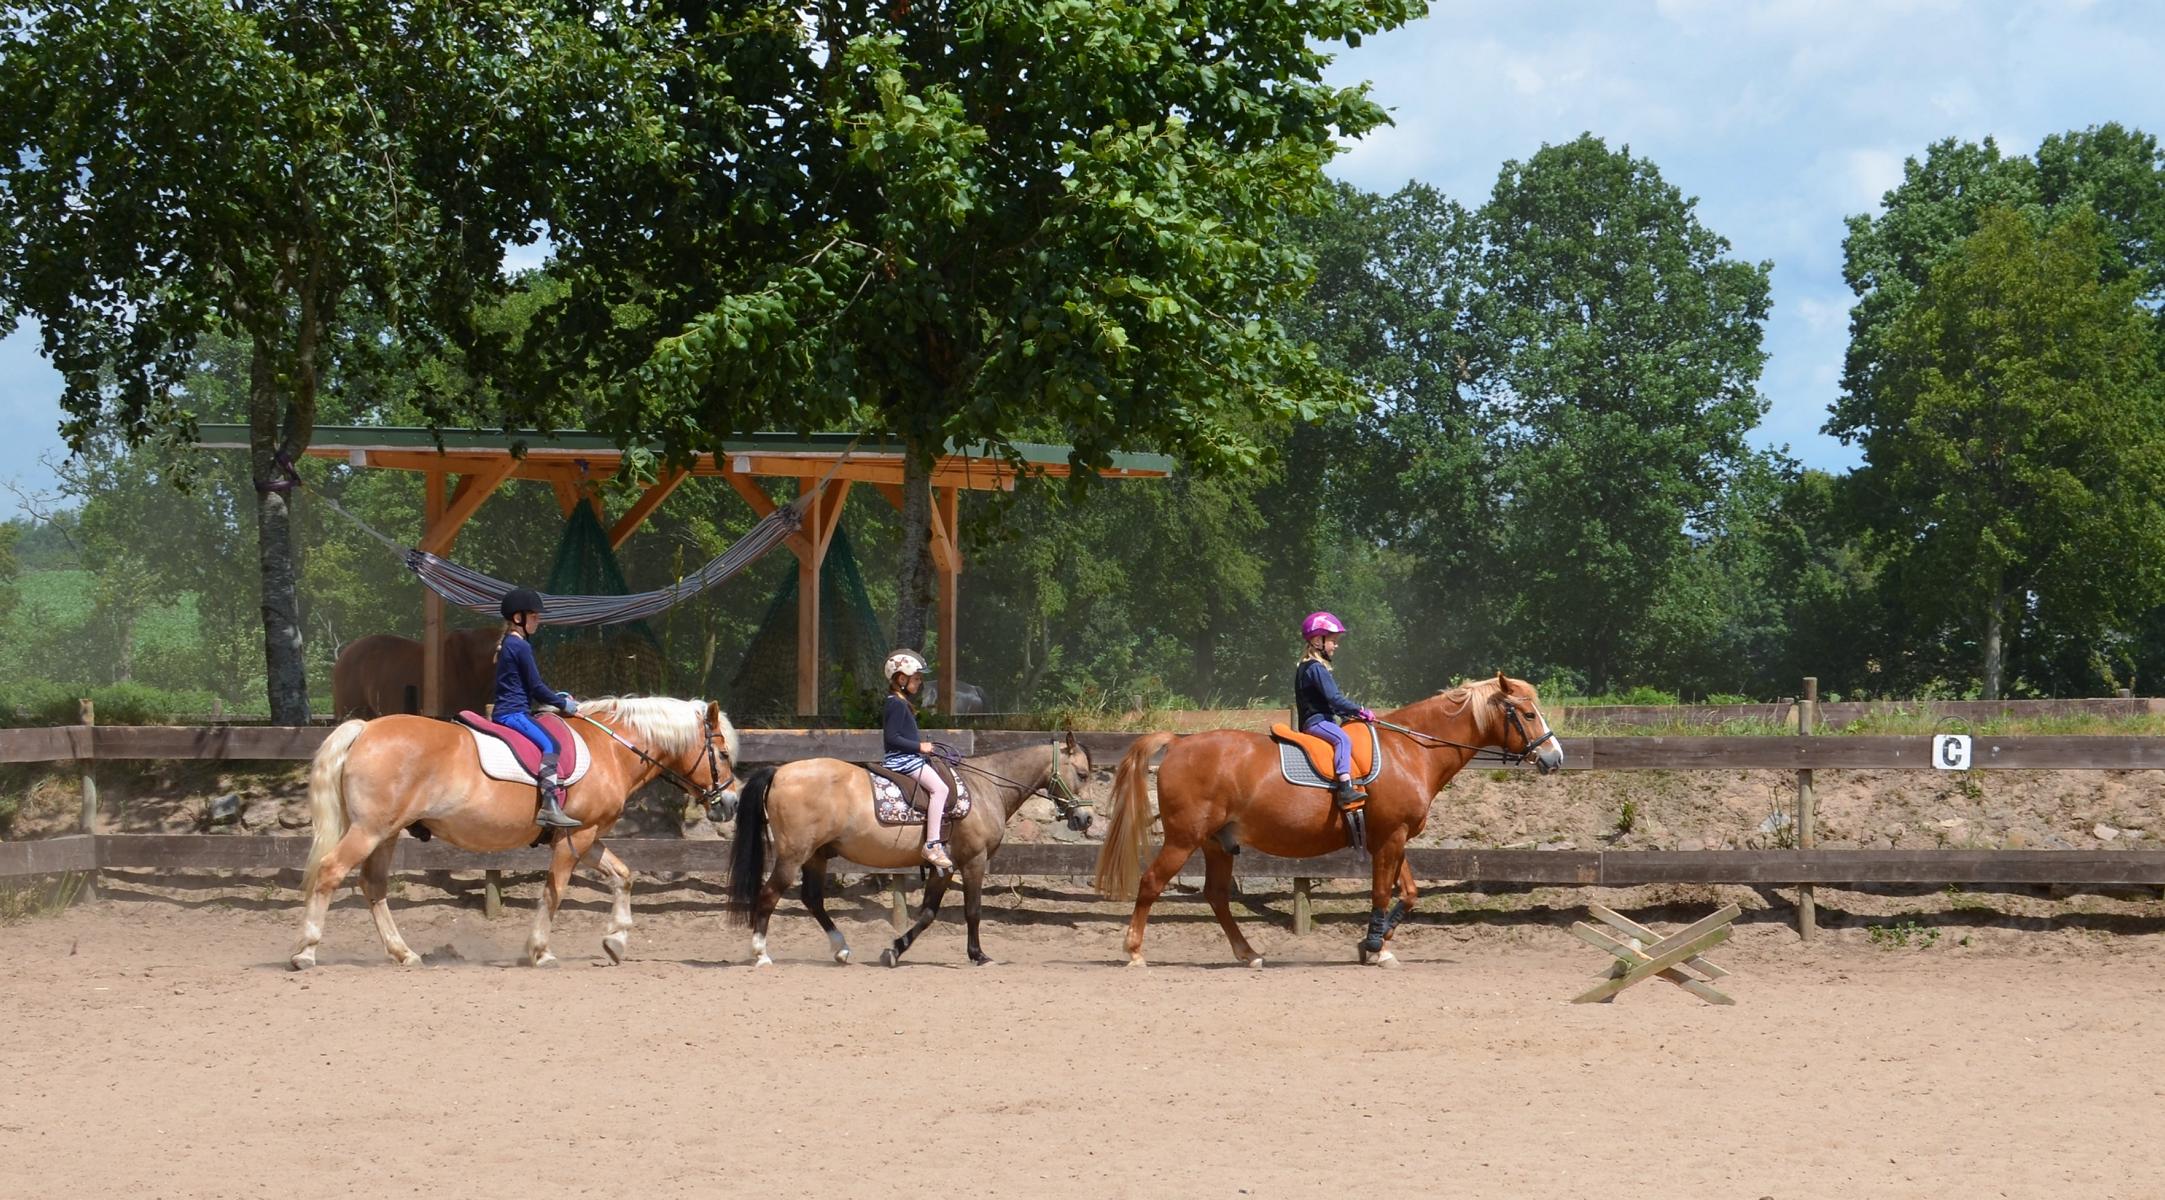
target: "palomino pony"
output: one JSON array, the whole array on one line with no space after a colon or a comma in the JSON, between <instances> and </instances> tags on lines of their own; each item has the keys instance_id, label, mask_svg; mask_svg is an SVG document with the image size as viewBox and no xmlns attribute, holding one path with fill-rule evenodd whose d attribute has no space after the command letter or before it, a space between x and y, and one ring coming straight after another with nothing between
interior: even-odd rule
<instances>
[{"instance_id":1,"label":"palomino pony","mask_svg":"<svg viewBox=\"0 0 2165 1200\"><path fill-rule=\"evenodd\" d=\"M302 890L306 903L299 943L290 961L296 971L314 965L325 915L335 891L356 865L379 934L390 957L407 966L423 961L403 940L387 907L387 885L400 831L418 823L460 849L484 853L532 845L537 839L535 786L484 776L467 727L417 716L395 715L371 721L349 720L332 731L313 759L309 792L315 833ZM553 854L528 947L529 960L538 967L556 961L547 946L554 915L574 866L585 860L605 878L612 891L612 915L603 946L612 962L622 962L631 926L629 895L630 870L600 842L621 816L627 796L658 776L665 776L701 803L731 804L740 741L720 706L704 701L663 698L612 698L583 701L573 722L592 757L587 774L567 792L563 809L583 823L576 829L552 831Z\"/></svg>"},{"instance_id":2,"label":"palomino pony","mask_svg":"<svg viewBox=\"0 0 2165 1200\"><path fill-rule=\"evenodd\" d=\"M737 811L729 887L731 912L751 927L755 966L772 965L767 949L767 927L780 898L800 876L802 901L827 934L836 963L850 962L850 949L823 905L828 859L839 856L868 867L909 867L921 864L922 825L883 825L877 820L871 783L864 766L830 758L799 760L749 778ZM970 812L945 827L949 848L963 881L968 957L979 966L992 961L981 950L979 934L983 880L991 857L1002 843L1008 822L1030 796L1046 790L1072 816L1081 806L1076 797L1090 770L1089 756L1070 733L1064 745L1054 740L965 760L956 772L974 800ZM936 916L950 876L937 872L928 879L921 916L881 956L891 968ZM775 854L771 872L765 865L770 840Z\"/></svg>"},{"instance_id":3,"label":"palomino pony","mask_svg":"<svg viewBox=\"0 0 2165 1200\"><path fill-rule=\"evenodd\" d=\"M1220 729L1183 737L1168 733L1151 734L1134 742L1114 776L1112 816L1097 866L1096 886L1110 898L1137 900L1125 942L1130 966L1143 966L1142 942L1151 905L1199 847L1206 855L1205 893L1237 959L1258 968L1263 962L1234 923L1229 904L1234 853L1241 844L1284 858L1319 856L1347 846L1347 828L1326 790L1289 784L1280 773L1278 747L1267 734ZM1378 723L1378 750L1387 765L1367 787L1366 847L1372 857L1372 917L1358 957L1363 964L1396 965L1385 943L1417 898L1404 858L1406 845L1425 825L1433 796L1477 754L1486 750L1510 761L1533 760L1544 775L1562 766L1563 750L1540 713L1534 686L1499 674L1495 679L1469 683L1384 715ZM1150 814L1147 781L1151 756L1177 739L1158 770L1158 806L1165 844L1138 885L1137 873ZM1386 910L1395 883L1401 895Z\"/></svg>"}]
</instances>

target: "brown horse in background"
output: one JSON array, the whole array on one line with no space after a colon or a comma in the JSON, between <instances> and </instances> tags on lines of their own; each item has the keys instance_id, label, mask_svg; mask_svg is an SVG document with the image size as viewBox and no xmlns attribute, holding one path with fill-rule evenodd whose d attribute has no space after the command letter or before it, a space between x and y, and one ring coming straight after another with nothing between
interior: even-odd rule
<instances>
[{"instance_id":1,"label":"brown horse in background","mask_svg":"<svg viewBox=\"0 0 2165 1200\"><path fill-rule=\"evenodd\" d=\"M1111 820L1097 866L1096 886L1109 898L1137 900L1125 942L1131 966L1143 966L1142 944L1150 906L1199 847L1206 855L1205 895L1228 938L1235 958L1255 968L1263 963L1233 920L1230 907L1233 855L1241 844L1288 859L1323 855L1347 846L1347 827L1326 789L1290 785L1281 775L1278 745L1265 733L1217 730L1190 735L1155 733L1134 742L1114 777ZM1531 757L1544 775L1563 766L1563 750L1540 713L1534 686L1500 674L1494 679L1467 684L1383 715L1376 733L1385 768L1367 787L1366 847L1372 858L1372 916L1358 956L1363 964L1396 965L1385 943L1417 898L1404 850L1425 825L1433 798L1467 763L1484 750L1517 762ZM1149 818L1149 759L1166 744L1175 742L1158 770L1157 792L1165 844L1138 885L1137 876ZM1387 910L1395 884L1400 896Z\"/></svg>"},{"instance_id":2,"label":"brown horse in background","mask_svg":"<svg viewBox=\"0 0 2165 1200\"><path fill-rule=\"evenodd\" d=\"M483 774L471 732L462 725L409 715L394 715L371 721L350 720L333 730L314 756L308 786L315 832L302 888L305 906L300 940L290 961L296 971L314 965L328 907L337 888L357 864L362 868L361 886L387 953L406 966L423 961L404 941L387 909L388 881L401 831L418 823L461 850L488 852L521 848L536 841L534 784L496 780ZM572 721L592 757L584 779L568 789L563 809L582 823L577 829L551 831L552 857L528 946L529 961L538 966L555 961L547 946L555 912L574 866L586 861L600 872L612 890L612 916L603 946L612 961L622 961L631 927L628 867L601 844L633 792L665 773L699 802L733 804L739 744L736 731L717 705L703 701L663 698L607 698L583 702Z\"/></svg>"},{"instance_id":3,"label":"brown horse in background","mask_svg":"<svg viewBox=\"0 0 2165 1200\"><path fill-rule=\"evenodd\" d=\"M351 641L341 648L332 668L333 715L339 719L358 718L367 719L399 713L420 713L424 651L421 642L391 634L374 634ZM446 638L441 712L427 715L450 717L463 708L482 712L492 699L494 664L500 632L490 628L469 628L450 631Z\"/></svg>"}]
</instances>

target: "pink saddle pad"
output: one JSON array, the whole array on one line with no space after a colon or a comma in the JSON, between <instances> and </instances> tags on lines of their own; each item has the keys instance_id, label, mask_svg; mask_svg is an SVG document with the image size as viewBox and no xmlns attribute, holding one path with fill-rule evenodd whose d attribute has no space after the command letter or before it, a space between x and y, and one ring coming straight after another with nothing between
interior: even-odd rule
<instances>
[{"instance_id":1,"label":"pink saddle pad","mask_svg":"<svg viewBox=\"0 0 2165 1200\"><path fill-rule=\"evenodd\" d=\"M520 767L530 775L538 774L542 752L538 746L517 730L495 722L471 710L462 710L458 715L461 722L474 730L497 738L510 749ZM557 741L559 749L558 778L568 780L579 774L579 759L580 743L560 717L552 713L536 714L533 719Z\"/></svg>"}]
</instances>

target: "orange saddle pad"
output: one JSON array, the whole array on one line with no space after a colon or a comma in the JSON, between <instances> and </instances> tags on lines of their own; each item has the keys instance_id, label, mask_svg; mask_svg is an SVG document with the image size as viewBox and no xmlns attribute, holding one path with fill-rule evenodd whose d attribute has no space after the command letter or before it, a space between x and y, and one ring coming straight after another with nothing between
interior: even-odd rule
<instances>
[{"instance_id":1,"label":"orange saddle pad","mask_svg":"<svg viewBox=\"0 0 2165 1200\"><path fill-rule=\"evenodd\" d=\"M1326 781L1333 778L1333 748L1329 742L1318 736L1295 731L1287 723L1275 723L1270 730L1274 739L1294 745L1304 750L1316 773ZM1343 723L1351 741L1352 777L1356 780L1364 780L1371 777L1375 759L1376 739L1374 725L1355 721Z\"/></svg>"}]
</instances>

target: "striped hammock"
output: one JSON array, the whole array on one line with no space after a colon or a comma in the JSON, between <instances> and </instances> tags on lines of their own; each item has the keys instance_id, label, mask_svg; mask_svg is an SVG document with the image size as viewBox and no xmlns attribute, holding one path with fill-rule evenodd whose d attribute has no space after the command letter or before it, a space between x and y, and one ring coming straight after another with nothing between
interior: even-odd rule
<instances>
[{"instance_id":1,"label":"striped hammock","mask_svg":"<svg viewBox=\"0 0 2165 1200\"><path fill-rule=\"evenodd\" d=\"M656 615L724 582L746 569L801 528L804 508L813 492L767 515L731 547L692 574L663 589L620 596L543 596L548 623L561 626L598 625L621 623ZM496 615L502 597L517 585L500 581L421 549L404 547L373 528L318 491L317 498L376 539L400 554L403 562L423 584L452 603L472 611Z\"/></svg>"}]
</instances>

